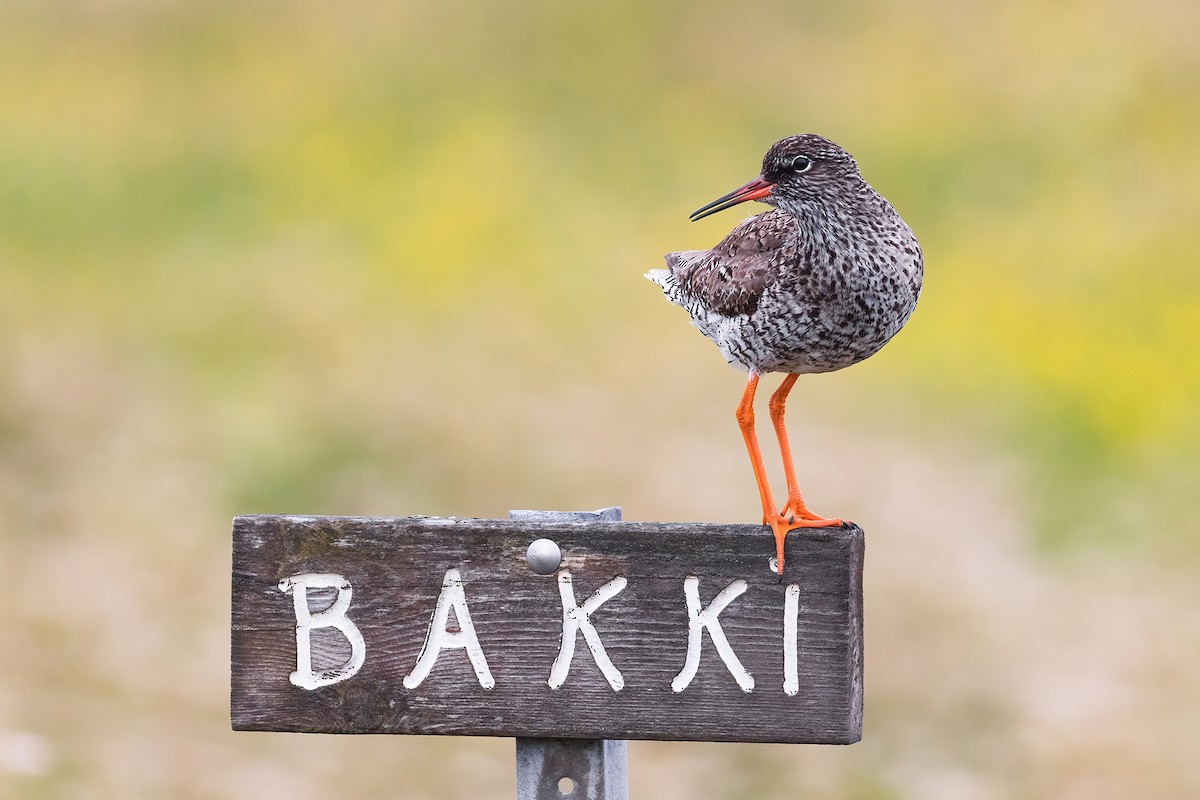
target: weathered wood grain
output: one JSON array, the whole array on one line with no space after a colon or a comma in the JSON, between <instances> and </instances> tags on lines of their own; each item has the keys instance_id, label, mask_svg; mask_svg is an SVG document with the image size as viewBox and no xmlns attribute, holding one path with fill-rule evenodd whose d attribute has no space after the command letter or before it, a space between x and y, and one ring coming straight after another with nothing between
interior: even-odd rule
<instances>
[{"instance_id":1,"label":"weathered wood grain","mask_svg":"<svg viewBox=\"0 0 1200 800\"><path fill-rule=\"evenodd\" d=\"M774 540L764 526L693 523L540 523L454 518L371 518L247 516L234 521L232 604L232 721L234 729L338 733L395 733L816 743L851 743L860 739L862 699L862 531L856 527L801 530L789 535L783 579L768 568ZM301 573L339 573L353 584L353 601L347 616L360 628L366 645L365 664L354 677L310 691L290 684L289 675L296 666L296 624L291 597L280 591L279 580ZM543 536L561 545L579 605L617 575L628 579L627 586L590 618L626 684L615 692L602 675L580 635L566 684L553 691L546 683L562 636L562 610L555 575L535 575L524 562L527 544ZM445 572L459 569L472 620L496 684L482 689L463 650L444 650L426 680L411 691L402 684L422 650ZM741 691L705 632L699 671L686 690L673 692L671 682L684 665L689 635L683 580L695 575L704 606L733 580L743 579L748 589L718 617L731 646L756 683L752 692ZM788 584L798 584L797 692L785 695L783 642L785 595ZM330 669L346 659L350 647L336 630L313 630L313 659ZM314 613L332 601L332 590L324 600L309 596Z\"/></svg>"}]
</instances>

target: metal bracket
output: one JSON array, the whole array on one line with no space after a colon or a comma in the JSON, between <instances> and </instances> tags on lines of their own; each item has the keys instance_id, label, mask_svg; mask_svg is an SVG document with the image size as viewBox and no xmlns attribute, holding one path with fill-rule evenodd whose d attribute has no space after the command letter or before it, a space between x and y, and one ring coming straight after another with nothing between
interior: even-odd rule
<instances>
[{"instance_id":1,"label":"metal bracket","mask_svg":"<svg viewBox=\"0 0 1200 800\"><path fill-rule=\"evenodd\" d=\"M529 738L516 738L517 800L628 800L627 754L627 742L620 740L592 740ZM509 519L515 521L579 522L600 521L622 521L621 507L609 507L593 512L565 512L514 510L509 512Z\"/></svg>"}]
</instances>

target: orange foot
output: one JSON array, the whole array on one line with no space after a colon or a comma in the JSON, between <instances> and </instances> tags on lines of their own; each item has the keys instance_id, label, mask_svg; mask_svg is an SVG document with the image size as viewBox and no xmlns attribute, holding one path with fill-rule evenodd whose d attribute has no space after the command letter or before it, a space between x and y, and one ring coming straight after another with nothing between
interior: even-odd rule
<instances>
[{"instance_id":1,"label":"orange foot","mask_svg":"<svg viewBox=\"0 0 1200 800\"><path fill-rule=\"evenodd\" d=\"M764 524L771 527L776 541L776 573L782 576L784 564L784 546L786 534L790 531L801 528L835 527L843 525L843 521L836 518L824 518L814 514L802 506L802 515L798 516L791 513L787 508L781 513L764 519Z\"/></svg>"}]
</instances>

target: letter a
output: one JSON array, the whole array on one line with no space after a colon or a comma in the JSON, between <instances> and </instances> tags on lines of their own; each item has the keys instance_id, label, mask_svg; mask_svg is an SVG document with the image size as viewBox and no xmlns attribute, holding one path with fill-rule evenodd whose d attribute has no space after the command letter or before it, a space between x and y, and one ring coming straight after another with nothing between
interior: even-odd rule
<instances>
[{"instance_id":1,"label":"letter a","mask_svg":"<svg viewBox=\"0 0 1200 800\"><path fill-rule=\"evenodd\" d=\"M718 616L727 605L746 591L747 585L744 580L739 579L732 582L716 596L707 608L701 608L698 591L698 577L690 576L685 579L684 587L689 619L688 644L684 667L672 682L672 690L677 693L685 690L697 673L699 664L703 630L707 628L721 658L741 689L748 693L753 690L755 683L753 677L743 666L730 646L721 626Z\"/></svg>"},{"instance_id":2,"label":"letter a","mask_svg":"<svg viewBox=\"0 0 1200 800\"><path fill-rule=\"evenodd\" d=\"M296 626L297 670L290 675L290 682L299 687L310 690L336 683L352 677L363 665L365 658L365 642L359 629L346 615L352 596L352 586L343 575L310 573L292 576L279 582L278 588L286 594L292 594ZM331 627L340 631L351 645L351 655L346 663L336 669L313 672L311 661L311 629ZM318 589L336 588L337 596L327 609L314 613L309 610L307 592L309 588Z\"/></svg>"},{"instance_id":3,"label":"letter a","mask_svg":"<svg viewBox=\"0 0 1200 800\"><path fill-rule=\"evenodd\" d=\"M572 574L564 569L558 573L559 591L563 609L563 630L560 651L553 664L548 682L550 689L558 689L564 684L570 669L578 632L582 632L597 665L613 690L620 691L624 685L624 678L609 658L597 632L589 618L602 604L623 590L627 584L627 578L618 576L597 590L581 607L577 606L572 585Z\"/></svg>"},{"instance_id":4,"label":"letter a","mask_svg":"<svg viewBox=\"0 0 1200 800\"><path fill-rule=\"evenodd\" d=\"M422 684L436 662L442 649L465 649L481 687L491 689L495 684L474 628L467 605L461 575L457 569L449 569L445 575L425 643L412 672L403 679L403 685L410 690ZM451 609L455 612L459 627L458 631L447 631L448 616Z\"/></svg>"}]
</instances>

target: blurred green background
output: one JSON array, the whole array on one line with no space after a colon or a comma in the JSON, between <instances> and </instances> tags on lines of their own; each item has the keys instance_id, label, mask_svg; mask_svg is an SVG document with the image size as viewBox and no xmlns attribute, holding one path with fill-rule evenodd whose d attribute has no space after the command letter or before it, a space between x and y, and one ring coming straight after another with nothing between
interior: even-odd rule
<instances>
[{"instance_id":1,"label":"blurred green background","mask_svg":"<svg viewBox=\"0 0 1200 800\"><path fill-rule=\"evenodd\" d=\"M229 520L240 512L504 516L509 508L583 509L622 504L627 519L754 521L758 502L732 411L744 382L642 275L668 251L712 246L738 219L737 212L690 225L687 212L754 176L765 147L791 132L817 131L844 145L919 234L926 256L926 292L908 328L875 359L844 373L802 379L789 407L801 484L816 511L857 519L868 532L866 725L863 743L847 748L633 743L632 794L645 798L1175 798L1200 795L1200 606L1197 498L1200 444L1200 6L1194 2L882 2L330 3L4 0L0 7L0 560L9 608L0 627L0 796L24 798L330 798L503 798L513 796L512 743L504 740L232 734L227 723Z\"/></svg>"}]
</instances>

